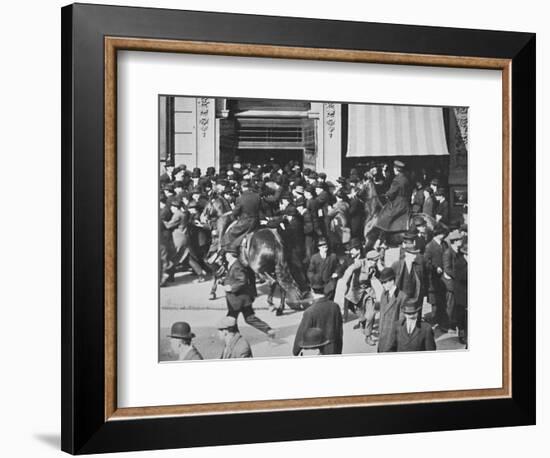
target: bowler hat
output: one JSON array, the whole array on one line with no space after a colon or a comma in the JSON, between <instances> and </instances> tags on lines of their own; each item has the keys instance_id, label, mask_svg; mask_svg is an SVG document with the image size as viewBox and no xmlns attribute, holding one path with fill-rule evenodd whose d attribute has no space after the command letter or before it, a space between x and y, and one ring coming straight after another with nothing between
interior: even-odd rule
<instances>
[{"instance_id":1,"label":"bowler hat","mask_svg":"<svg viewBox=\"0 0 550 458\"><path fill-rule=\"evenodd\" d=\"M418 232L415 230L417 229L411 229L403 235L403 240L406 241L414 241L418 235Z\"/></svg>"},{"instance_id":2,"label":"bowler hat","mask_svg":"<svg viewBox=\"0 0 550 458\"><path fill-rule=\"evenodd\" d=\"M380 258L380 254L378 251L374 250L371 250L367 253L366 258L368 260L374 261L379 259Z\"/></svg>"},{"instance_id":3,"label":"bowler hat","mask_svg":"<svg viewBox=\"0 0 550 458\"><path fill-rule=\"evenodd\" d=\"M419 312L422 306L418 304L418 300L415 298L411 298L406 300L402 307L402 312L406 314L411 314Z\"/></svg>"},{"instance_id":4,"label":"bowler hat","mask_svg":"<svg viewBox=\"0 0 550 458\"><path fill-rule=\"evenodd\" d=\"M321 329L316 327L312 327L307 329L304 334L300 347L303 349L314 349L322 347L326 345L330 342L329 339L326 339Z\"/></svg>"},{"instance_id":5,"label":"bowler hat","mask_svg":"<svg viewBox=\"0 0 550 458\"><path fill-rule=\"evenodd\" d=\"M319 247L323 246L327 246L328 245L326 239L322 238L321 237L318 241L318 245Z\"/></svg>"},{"instance_id":6,"label":"bowler hat","mask_svg":"<svg viewBox=\"0 0 550 458\"><path fill-rule=\"evenodd\" d=\"M449 234L448 238L449 242L460 240L464 237L462 233L458 230L455 229Z\"/></svg>"},{"instance_id":7,"label":"bowler hat","mask_svg":"<svg viewBox=\"0 0 550 458\"><path fill-rule=\"evenodd\" d=\"M191 326L186 322L176 322L171 326L171 330L167 337L173 338L186 339L190 339L195 337L195 334L191 332Z\"/></svg>"},{"instance_id":8,"label":"bowler hat","mask_svg":"<svg viewBox=\"0 0 550 458\"><path fill-rule=\"evenodd\" d=\"M218 322L217 327L217 329L222 330L235 328L237 325L237 319L231 316L225 316Z\"/></svg>"},{"instance_id":9,"label":"bowler hat","mask_svg":"<svg viewBox=\"0 0 550 458\"><path fill-rule=\"evenodd\" d=\"M389 267L383 269L380 275L380 282L384 283L385 282L396 279L395 278L395 273L393 269Z\"/></svg>"},{"instance_id":10,"label":"bowler hat","mask_svg":"<svg viewBox=\"0 0 550 458\"><path fill-rule=\"evenodd\" d=\"M430 182L430 184L435 186L439 186L440 182L441 181L437 178L433 178Z\"/></svg>"}]
</instances>

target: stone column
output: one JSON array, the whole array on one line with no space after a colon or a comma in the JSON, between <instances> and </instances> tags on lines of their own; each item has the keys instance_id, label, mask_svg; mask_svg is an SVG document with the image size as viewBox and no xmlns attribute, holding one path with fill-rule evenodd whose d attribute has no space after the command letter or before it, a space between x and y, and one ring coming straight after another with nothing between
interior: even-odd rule
<instances>
[{"instance_id":1,"label":"stone column","mask_svg":"<svg viewBox=\"0 0 550 458\"><path fill-rule=\"evenodd\" d=\"M215 99L211 98L196 98L196 105L196 166L200 168L204 175L207 167L216 166L216 143L215 106Z\"/></svg>"},{"instance_id":2,"label":"stone column","mask_svg":"<svg viewBox=\"0 0 550 458\"><path fill-rule=\"evenodd\" d=\"M319 125L319 143L322 143L322 154L318 154L317 159L317 172L322 171L326 173L330 180L334 180L341 175L342 159L342 129L341 104L337 103L324 103L322 109L322 116L321 120L322 125Z\"/></svg>"}]
</instances>

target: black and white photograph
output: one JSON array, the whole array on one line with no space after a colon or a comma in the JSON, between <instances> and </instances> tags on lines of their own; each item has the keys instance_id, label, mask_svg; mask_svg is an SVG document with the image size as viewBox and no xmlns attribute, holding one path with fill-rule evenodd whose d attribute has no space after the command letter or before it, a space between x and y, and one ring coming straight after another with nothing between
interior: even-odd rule
<instances>
[{"instance_id":1,"label":"black and white photograph","mask_svg":"<svg viewBox=\"0 0 550 458\"><path fill-rule=\"evenodd\" d=\"M163 94L158 97L159 214L159 361L285 357L371 353L468 350L468 107L391 105L320 101L229 98Z\"/></svg>"}]
</instances>

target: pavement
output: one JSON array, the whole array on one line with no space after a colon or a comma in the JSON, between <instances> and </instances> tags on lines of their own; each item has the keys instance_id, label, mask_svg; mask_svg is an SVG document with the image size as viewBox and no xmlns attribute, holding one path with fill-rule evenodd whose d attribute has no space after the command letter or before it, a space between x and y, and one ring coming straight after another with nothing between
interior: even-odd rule
<instances>
[{"instance_id":1,"label":"pavement","mask_svg":"<svg viewBox=\"0 0 550 458\"><path fill-rule=\"evenodd\" d=\"M170 351L169 339L166 337L173 322L178 321L187 321L196 335L194 344L205 359L218 359L224 347L217 336L216 324L226 313L225 293L220 285L217 289L217 299L213 300L208 299L213 280L194 284L195 276L186 272L176 274L175 282L160 289L160 361L174 360L175 356ZM238 325L241 333L250 343L254 357L282 357L292 355L292 348L296 331L301 320L303 312L285 308L283 315L277 316L271 311L267 301L268 286L259 284L257 297L254 303L254 308L258 317L268 323L278 334L273 342L264 334L245 323L242 315L239 316ZM376 346L366 345L362 331L353 327L357 322L357 318L352 313L344 326L343 354L373 353L377 351ZM435 333L437 350L455 350L464 348L456 335L443 333L436 328ZM424 317L430 313L430 306L425 302L423 310ZM275 304L280 304L276 293ZM376 317L375 330L376 335L378 317Z\"/></svg>"}]
</instances>

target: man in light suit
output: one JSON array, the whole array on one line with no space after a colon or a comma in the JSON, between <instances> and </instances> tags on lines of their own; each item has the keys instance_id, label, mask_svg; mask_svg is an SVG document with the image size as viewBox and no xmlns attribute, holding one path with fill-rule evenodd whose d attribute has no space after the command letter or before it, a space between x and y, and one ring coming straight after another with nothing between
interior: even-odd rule
<instances>
[{"instance_id":1,"label":"man in light suit","mask_svg":"<svg viewBox=\"0 0 550 458\"><path fill-rule=\"evenodd\" d=\"M249 343L238 331L236 318L230 316L226 316L217 324L220 341L224 342L224 348L220 357L220 359L249 358L253 357Z\"/></svg>"}]
</instances>

